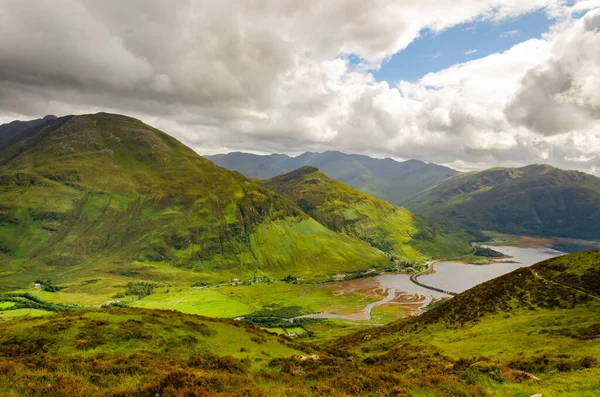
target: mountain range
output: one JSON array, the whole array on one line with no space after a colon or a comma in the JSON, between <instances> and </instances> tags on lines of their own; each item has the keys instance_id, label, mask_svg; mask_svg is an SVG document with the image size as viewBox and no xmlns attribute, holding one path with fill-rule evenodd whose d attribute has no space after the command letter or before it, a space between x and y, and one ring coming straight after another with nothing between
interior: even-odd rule
<instances>
[{"instance_id":1,"label":"mountain range","mask_svg":"<svg viewBox=\"0 0 600 397\"><path fill-rule=\"evenodd\" d=\"M450 235L437 225L401 207L392 205L387 202L362 192L334 179L330 178L313 166L305 166L297 170L270 179L257 181L262 185L292 200L306 213L331 230L362 240L404 262L423 260L424 253L438 257L450 257L469 252L471 248L454 233Z\"/></svg>"},{"instance_id":2,"label":"mountain range","mask_svg":"<svg viewBox=\"0 0 600 397\"><path fill-rule=\"evenodd\" d=\"M198 277L206 281L229 279L257 272L279 277L290 274L312 280L322 279L326 274L389 266L391 254L405 260L424 262L425 258L468 249L466 238L445 237L434 231L435 225L416 218L409 212L363 194L323 175L320 195L349 194L365 205L359 210L357 201L347 205L342 212L351 218L354 209L361 220L359 229L340 228L322 219L317 221L299 207L299 200L284 197L237 172L226 170L205 159L170 136L135 119L113 114L99 113L94 115L50 117L29 122L16 122L0 126L0 264L0 289L11 290L50 275L56 280L93 279L100 275L116 279L181 280ZM398 215L391 216L380 209L386 206ZM394 221L384 227L385 218Z\"/></svg>"},{"instance_id":3,"label":"mountain range","mask_svg":"<svg viewBox=\"0 0 600 397\"><path fill-rule=\"evenodd\" d=\"M400 205L438 224L454 227L482 230L492 230L512 234L589 239L600 239L600 177L576 171L567 171L546 165L532 165L520 168L494 168L478 172L460 172L444 167L415 160L397 162L391 159L374 159L366 156L344 154L339 152L307 153L294 158L283 155L260 156L236 152L225 155L206 156L226 168L239 170L249 176L260 178L271 178L273 174L289 172L291 168L307 165L316 166L328 176L388 202Z\"/></svg>"},{"instance_id":4,"label":"mountain range","mask_svg":"<svg viewBox=\"0 0 600 397\"><path fill-rule=\"evenodd\" d=\"M374 267L390 262L388 257L368 244L334 232L315 221L289 201L235 172L228 171L203 158L170 136L129 117L100 113L95 115L69 116L35 121L14 134L15 123L0 127L0 136L7 147L0 151L0 240L1 290L27 284L36 278L51 275L59 280L80 277L94 278L97 274L148 279L189 277L189 272L222 279L259 270L277 276L290 273L309 278L321 277L328 272L349 271Z\"/></svg>"},{"instance_id":5,"label":"mountain range","mask_svg":"<svg viewBox=\"0 0 600 397\"><path fill-rule=\"evenodd\" d=\"M284 154L276 154L264 156L237 152L208 156L204 156L224 168L238 171L251 178L269 178L289 172L304 166L315 166L330 177L338 180L364 192L394 204L400 204L415 194L459 173L450 168L417 160L410 160L403 162L398 162L390 158L378 159L363 155L355 154L347 154L336 151L328 151L323 153L317 153L307 152L296 157L291 157Z\"/></svg>"}]
</instances>

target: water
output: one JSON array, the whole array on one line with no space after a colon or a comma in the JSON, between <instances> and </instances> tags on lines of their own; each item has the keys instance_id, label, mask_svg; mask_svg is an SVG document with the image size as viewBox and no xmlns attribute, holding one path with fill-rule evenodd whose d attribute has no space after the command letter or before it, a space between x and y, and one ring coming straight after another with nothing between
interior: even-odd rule
<instances>
[{"instance_id":1,"label":"water","mask_svg":"<svg viewBox=\"0 0 600 397\"><path fill-rule=\"evenodd\" d=\"M509 261L517 263L495 263L487 265L475 265L449 261L442 261L434 264L435 273L421 276L418 279L425 284L449 291L460 293L479 284L515 270L521 267L530 266L541 261L565 254L565 253L552 248L540 247L523 248L510 246L484 246L503 253L512 258L498 259L500 261ZM408 274L385 274L374 277L387 292L387 296L382 300L369 304L360 312L353 315L345 315L330 313L321 313L301 316L297 318L336 318L358 320L365 320L370 319L371 310L378 305L391 301L396 291L406 297L406 302L397 302L407 307L412 306L417 309L421 309L435 299L450 297L446 294L421 287L411 282Z\"/></svg>"},{"instance_id":2,"label":"water","mask_svg":"<svg viewBox=\"0 0 600 397\"><path fill-rule=\"evenodd\" d=\"M562 255L564 252L549 248L539 247L524 248L508 246L484 246L513 257L499 260L502 261L514 261L519 263L495 263L487 265L474 265L448 261L437 262L434 266L435 273L421 276L418 279L425 284L437 287L446 290L459 293L471 288L477 285L515 270L521 267L530 266L541 261Z\"/></svg>"}]
</instances>

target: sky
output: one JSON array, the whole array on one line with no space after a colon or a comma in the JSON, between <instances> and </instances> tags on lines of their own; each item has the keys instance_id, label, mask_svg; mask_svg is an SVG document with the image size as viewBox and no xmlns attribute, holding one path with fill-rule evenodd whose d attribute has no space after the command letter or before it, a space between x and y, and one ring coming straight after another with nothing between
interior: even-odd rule
<instances>
[{"instance_id":1,"label":"sky","mask_svg":"<svg viewBox=\"0 0 600 397\"><path fill-rule=\"evenodd\" d=\"M131 115L170 134L203 155L236 151L297 154L306 151L338 150L400 160L414 158L463 170L542 163L600 175L600 0L474 0L432 1L333 0L321 1L281 0L163 0L88 0L3 0L0 10L0 123L57 115L109 112Z\"/></svg>"}]
</instances>

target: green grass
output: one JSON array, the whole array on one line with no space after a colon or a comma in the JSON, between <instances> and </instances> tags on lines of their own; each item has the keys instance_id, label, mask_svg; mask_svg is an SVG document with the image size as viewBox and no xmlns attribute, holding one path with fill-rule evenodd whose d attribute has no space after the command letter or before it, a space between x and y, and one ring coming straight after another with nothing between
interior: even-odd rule
<instances>
[{"instance_id":1,"label":"green grass","mask_svg":"<svg viewBox=\"0 0 600 397\"><path fill-rule=\"evenodd\" d=\"M390 204L328 177L314 167L304 167L295 171L267 180L261 181L261 184L291 199L308 214L322 224L332 230L364 241L401 261L411 262L413 261L422 262L433 257L449 257L468 252L469 248L465 240L460 235L445 233L434 225L404 209Z\"/></svg>"},{"instance_id":2,"label":"green grass","mask_svg":"<svg viewBox=\"0 0 600 397\"><path fill-rule=\"evenodd\" d=\"M15 309L13 310L6 310L4 311L0 310L0 320L2 321L15 320L24 318L44 316L51 314L54 312L43 311L45 310L31 309Z\"/></svg>"},{"instance_id":3,"label":"green grass","mask_svg":"<svg viewBox=\"0 0 600 397\"><path fill-rule=\"evenodd\" d=\"M286 332L308 331L317 343L312 345L300 344L282 335L282 329L275 327L268 333L239 321L212 319L169 311L138 309L110 309L72 312L21 321L8 321L0 325L0 387L13 395L36 394L50 383L58 395L70 395L76 390L87 395L127 395L136 392L145 395L183 395L200 392L222 396L239 394L276 396L330 395L335 397L396 395L419 396L529 396L533 394L592 397L600 384L600 287L597 282L600 251L592 251L555 258L511 273L473 288L418 316L375 327L346 320L332 320L292 325ZM261 296L268 295L279 304L254 316L284 313L295 314L304 309L291 299L294 294L313 304L321 304L320 294L333 292L327 286L273 284L170 291L167 286L157 287L157 294L170 295L169 299L207 295L219 300L218 294L249 305L262 305ZM388 321L401 313L398 307L384 305L373 310L372 323ZM533 381L527 373L540 378Z\"/></svg>"},{"instance_id":4,"label":"green grass","mask_svg":"<svg viewBox=\"0 0 600 397\"><path fill-rule=\"evenodd\" d=\"M576 396L592 394L599 382L597 376L600 369L600 288L597 282L600 262L600 251L590 251L550 259L528 268L523 268L478 286L461 294L415 318L401 320L384 327L365 330L342 338L331 343L335 347L349 346L358 353L374 361L388 356L393 349L409 349L426 350L461 364L473 384L478 384L489 393L510 396L528 396L532 394ZM521 371L526 371L538 377L542 381L523 381Z\"/></svg>"},{"instance_id":5,"label":"green grass","mask_svg":"<svg viewBox=\"0 0 600 397\"><path fill-rule=\"evenodd\" d=\"M173 307L174 310L186 313L196 314L210 317L225 318L235 317L246 314L249 314L252 310L250 306L224 295L219 292L212 290L203 290L195 292L188 296L180 303Z\"/></svg>"}]
</instances>

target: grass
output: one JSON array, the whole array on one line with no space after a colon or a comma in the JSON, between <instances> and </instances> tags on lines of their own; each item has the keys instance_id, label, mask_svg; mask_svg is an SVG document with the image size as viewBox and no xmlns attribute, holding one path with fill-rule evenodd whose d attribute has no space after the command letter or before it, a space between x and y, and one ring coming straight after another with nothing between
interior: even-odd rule
<instances>
[{"instance_id":1,"label":"grass","mask_svg":"<svg viewBox=\"0 0 600 397\"><path fill-rule=\"evenodd\" d=\"M193 292L185 300L173 307L174 310L184 313L196 314L210 317L225 318L237 317L241 315L248 314L252 311L251 307L248 305L226 296L217 291L211 290Z\"/></svg>"},{"instance_id":2,"label":"grass","mask_svg":"<svg viewBox=\"0 0 600 397\"><path fill-rule=\"evenodd\" d=\"M286 332L305 330L317 338L318 344L309 345L295 343L275 327L268 333L239 321L213 319L169 311L138 309L85 310L0 324L0 387L10 395L42 395L49 386L56 395L71 395L76 392L88 395L213 395L282 396L327 395L336 397L397 395L418 396L529 396L533 394L572 396L593 396L599 385L600 365L600 288L597 282L600 250L555 258L511 273L473 288L418 316L375 327L338 320L293 325ZM174 299L188 293L230 296L229 292L237 292L236 301L258 304L271 286L271 297L282 299L278 305L260 313L298 313L301 309L282 297L312 293L317 297L328 289L316 290L312 286L274 283L249 286L191 289L169 292ZM372 323L389 320L402 313L395 306L384 305L374 309ZM165 285L156 289L156 294L167 294Z\"/></svg>"},{"instance_id":3,"label":"grass","mask_svg":"<svg viewBox=\"0 0 600 397\"><path fill-rule=\"evenodd\" d=\"M395 206L369 195L328 177L316 168L308 166L268 180L261 181L261 184L296 202L301 209L322 224L332 230L364 241L388 254L399 261L410 262L422 262L433 257L450 257L465 253L469 250L466 240L457 234L449 234L437 229L436 225L432 224L401 207Z\"/></svg>"},{"instance_id":4,"label":"grass","mask_svg":"<svg viewBox=\"0 0 600 397\"><path fill-rule=\"evenodd\" d=\"M49 311L34 309L16 309L12 310L0 311L0 321L16 320L25 318L34 317L45 316L54 313Z\"/></svg>"}]
</instances>

